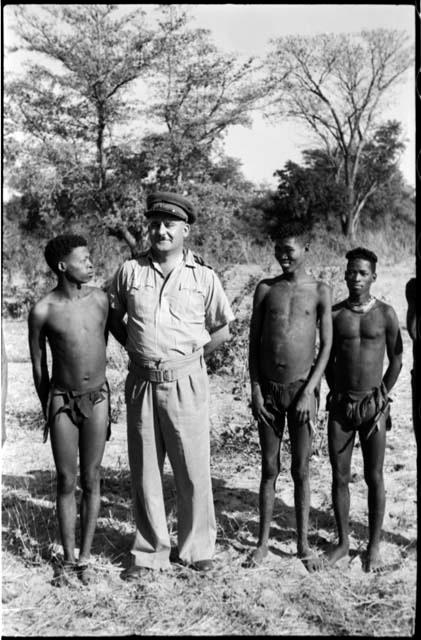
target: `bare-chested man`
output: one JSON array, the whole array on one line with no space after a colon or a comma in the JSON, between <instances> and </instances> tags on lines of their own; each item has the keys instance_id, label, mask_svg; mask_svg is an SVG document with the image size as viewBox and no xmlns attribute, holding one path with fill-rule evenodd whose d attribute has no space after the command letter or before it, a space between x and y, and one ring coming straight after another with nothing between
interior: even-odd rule
<instances>
[{"instance_id":1,"label":"bare-chested man","mask_svg":"<svg viewBox=\"0 0 421 640\"><path fill-rule=\"evenodd\" d=\"M330 288L306 273L305 260L309 245L309 233L300 222L292 222L285 225L275 239L275 254L284 274L260 282L255 290L250 330L249 366L251 382L253 416L257 419L262 453L262 470L259 501L260 527L258 544L249 560L249 565L259 565L268 554L268 542L275 497L275 483L280 470L280 446L287 415L291 449L291 471L294 483L294 494L297 530L297 552L309 571L319 569L321 564L319 557L311 551L308 541L308 527L310 503L309 466L319 384L328 360L332 338ZM319 323L320 348L316 359L316 331Z\"/></svg>"},{"instance_id":2,"label":"bare-chested man","mask_svg":"<svg viewBox=\"0 0 421 640\"><path fill-rule=\"evenodd\" d=\"M376 279L376 255L365 248L357 248L345 254L348 261L345 275L350 297L333 306L333 346L325 375L330 389L330 410L328 428L329 454L332 467L332 501L338 529L339 544L327 553L328 562L332 564L349 553L349 515L350 503L349 488L351 460L356 430L359 434L364 464L364 475L368 490L368 513L369 535L368 547L363 556L363 567L366 572L378 569L382 566L379 551L380 537L385 508L385 496L383 472L387 425L389 418L388 392L392 389L400 372L402 360L402 343L397 316L392 307L378 300L370 294L371 285ZM383 376L383 367L386 350L389 364Z\"/></svg>"},{"instance_id":3,"label":"bare-chested man","mask_svg":"<svg viewBox=\"0 0 421 640\"><path fill-rule=\"evenodd\" d=\"M85 238L77 235L61 235L49 241L45 250L45 259L58 278L57 286L33 306L29 316L29 340L34 382L46 421L45 442L50 430L52 450L57 471L57 512L64 557L63 563L58 567L54 582L58 585L65 584L72 575L77 575L83 584L89 582L91 575L88 564L100 503L100 467L106 440L110 436L109 389L105 378L108 301L106 293L100 289L85 285L93 276L93 269ZM81 540L79 558L75 560L75 548L77 457L78 450L80 457L80 480L82 491L80 508ZM52 353L52 376L49 380L46 343L47 338Z\"/></svg>"}]
</instances>

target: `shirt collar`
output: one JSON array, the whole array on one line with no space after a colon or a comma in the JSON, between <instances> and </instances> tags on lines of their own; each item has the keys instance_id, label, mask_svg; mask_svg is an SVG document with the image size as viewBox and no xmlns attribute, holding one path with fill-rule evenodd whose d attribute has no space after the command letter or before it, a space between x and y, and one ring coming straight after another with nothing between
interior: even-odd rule
<instances>
[{"instance_id":1,"label":"shirt collar","mask_svg":"<svg viewBox=\"0 0 421 640\"><path fill-rule=\"evenodd\" d=\"M184 249L183 251L184 255L184 259L185 265L192 268L196 268L197 265L192 251L189 249ZM154 259L152 254L151 249L149 249L146 255L152 265L157 264Z\"/></svg>"}]
</instances>

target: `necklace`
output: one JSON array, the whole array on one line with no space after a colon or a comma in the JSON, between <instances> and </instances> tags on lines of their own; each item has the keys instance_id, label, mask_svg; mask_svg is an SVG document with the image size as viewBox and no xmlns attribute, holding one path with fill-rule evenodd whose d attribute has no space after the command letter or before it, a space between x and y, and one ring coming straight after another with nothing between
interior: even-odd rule
<instances>
[{"instance_id":1,"label":"necklace","mask_svg":"<svg viewBox=\"0 0 421 640\"><path fill-rule=\"evenodd\" d=\"M370 298L364 303L356 302L352 302L349 298L346 300L346 304L349 309L357 313L365 313L373 307L376 301L375 297L370 295Z\"/></svg>"}]
</instances>

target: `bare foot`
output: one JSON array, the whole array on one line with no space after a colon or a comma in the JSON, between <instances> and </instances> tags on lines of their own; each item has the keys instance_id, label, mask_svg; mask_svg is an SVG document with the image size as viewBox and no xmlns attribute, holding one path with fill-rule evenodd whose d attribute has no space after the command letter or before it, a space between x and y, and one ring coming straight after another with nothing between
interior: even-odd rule
<instances>
[{"instance_id":1,"label":"bare foot","mask_svg":"<svg viewBox=\"0 0 421 640\"><path fill-rule=\"evenodd\" d=\"M322 556L319 556L313 553L309 549L309 552L305 555L298 554L298 556L301 560L306 568L310 573L319 571L319 570L323 569L324 565L324 561Z\"/></svg>"},{"instance_id":2,"label":"bare foot","mask_svg":"<svg viewBox=\"0 0 421 640\"><path fill-rule=\"evenodd\" d=\"M326 552L325 557L327 563L332 566L334 564L339 560L344 557L348 555L349 549L349 544L338 544L333 547Z\"/></svg>"},{"instance_id":3,"label":"bare foot","mask_svg":"<svg viewBox=\"0 0 421 640\"><path fill-rule=\"evenodd\" d=\"M54 576L51 582L52 586L61 587L74 585L75 581L76 564L73 562L64 561L54 567Z\"/></svg>"},{"instance_id":4,"label":"bare foot","mask_svg":"<svg viewBox=\"0 0 421 640\"><path fill-rule=\"evenodd\" d=\"M90 584L94 579L94 574L92 568L87 564L80 564L78 563L76 567L76 573L78 578L81 582L85 586Z\"/></svg>"},{"instance_id":5,"label":"bare foot","mask_svg":"<svg viewBox=\"0 0 421 640\"><path fill-rule=\"evenodd\" d=\"M268 553L268 546L258 546L250 555L246 561L245 566L248 567L256 567L261 565L266 557Z\"/></svg>"},{"instance_id":6,"label":"bare foot","mask_svg":"<svg viewBox=\"0 0 421 640\"><path fill-rule=\"evenodd\" d=\"M362 566L364 571L368 573L371 572L381 572L385 567L380 555L378 546L374 548L368 549L362 556Z\"/></svg>"},{"instance_id":7,"label":"bare foot","mask_svg":"<svg viewBox=\"0 0 421 640\"><path fill-rule=\"evenodd\" d=\"M316 554L307 546L298 545L297 552L297 556L303 563L306 569L311 573L319 570L323 568L324 564L323 557Z\"/></svg>"}]
</instances>

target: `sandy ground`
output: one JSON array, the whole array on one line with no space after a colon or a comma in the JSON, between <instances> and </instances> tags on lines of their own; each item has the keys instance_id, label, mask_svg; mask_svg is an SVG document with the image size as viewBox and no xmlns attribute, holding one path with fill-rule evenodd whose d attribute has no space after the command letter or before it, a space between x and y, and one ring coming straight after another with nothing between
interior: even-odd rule
<instances>
[{"instance_id":1,"label":"sandy ground","mask_svg":"<svg viewBox=\"0 0 421 640\"><path fill-rule=\"evenodd\" d=\"M404 344L403 369L392 394L393 429L388 434L384 469L387 498L386 512L383 529L382 552L387 561L400 563L403 578L414 584L416 567L416 451L411 418L410 372L412 364L412 347L405 325L406 310L405 283L415 274L412 260L392 267L379 267L378 281L373 288L373 293L393 306L398 316ZM33 386L26 334L26 322L3 322L9 365L9 383L7 403L7 439L2 451L3 491L26 492L47 477L51 486L44 491L54 495L54 465L49 444L43 444L38 400ZM229 524L236 530L230 544L240 553L249 551L256 544L258 521L258 491L260 468L258 455L244 455L228 443L225 456L220 447L211 462L215 504L222 531ZM16 621L16 611L25 606L22 590L39 599L51 588L47 580L51 571L47 565L32 567L25 564L8 548L3 551L3 633L21 635L21 629ZM211 411L212 440L216 441L236 424L240 428L251 423L248 401L247 373L244 362L242 381L225 376L211 375L212 400ZM326 453L326 432L323 427L324 414L322 410L311 466L312 479L311 508L312 533L320 541L333 541L334 535L330 494L330 467ZM275 566L295 553L293 495L288 456L284 451L282 455L282 471L278 484L269 562ZM367 531L367 504L360 449L358 445L353 454L351 496L351 550L358 551ZM104 455L103 467L120 473L127 472L125 415L123 406ZM260 272L254 264L236 268L229 294L231 300L236 296L247 277ZM123 361L112 372L111 385L125 374ZM346 570L363 576L359 561L351 559ZM251 301L250 294L239 313L249 314ZM227 553L224 541L218 540L217 554ZM111 337L110 346L114 359L118 361L116 345ZM258 442L256 432L250 431L250 444ZM54 634L54 622L50 621L50 634ZM100 510L103 517L106 510L105 502ZM316 632L300 629L297 633ZM297 560L297 571L303 570ZM322 397L327 392L323 384ZM402 636L409 632L403 628Z\"/></svg>"}]
</instances>

